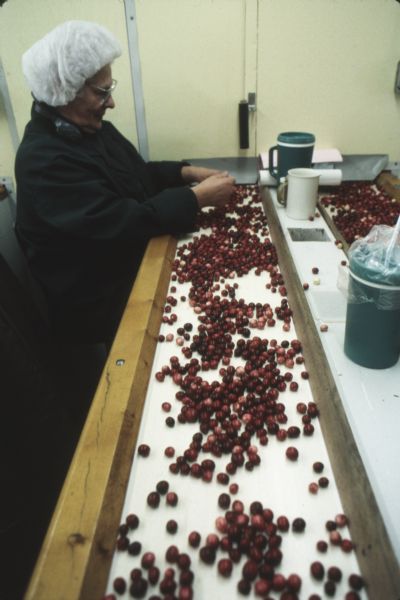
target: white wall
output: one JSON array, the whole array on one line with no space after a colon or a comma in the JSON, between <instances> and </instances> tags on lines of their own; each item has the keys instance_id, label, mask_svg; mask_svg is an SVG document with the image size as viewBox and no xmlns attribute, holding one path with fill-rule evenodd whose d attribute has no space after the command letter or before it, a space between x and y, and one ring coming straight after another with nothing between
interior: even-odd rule
<instances>
[{"instance_id":1,"label":"white wall","mask_svg":"<svg viewBox=\"0 0 400 600\"><path fill-rule=\"evenodd\" d=\"M344 153L388 153L393 160L400 158L400 104L393 92L396 66L400 56L400 4L394 0L136 0L144 89L151 158L255 155L271 146L280 130L303 129L316 133L318 147L336 146ZM5 69L20 136L29 117L30 97L21 72L20 63L22 52L58 23L71 18L94 20L108 27L121 41L125 54L115 62L113 75L119 81L115 96L117 108L108 116L124 134L136 144L136 139L123 0L8 0L0 10L0 53ZM252 91L257 91L257 113L252 118L250 150L239 151L237 117L238 101ZM0 175L10 175L14 157L3 110L0 105Z\"/></svg>"}]
</instances>

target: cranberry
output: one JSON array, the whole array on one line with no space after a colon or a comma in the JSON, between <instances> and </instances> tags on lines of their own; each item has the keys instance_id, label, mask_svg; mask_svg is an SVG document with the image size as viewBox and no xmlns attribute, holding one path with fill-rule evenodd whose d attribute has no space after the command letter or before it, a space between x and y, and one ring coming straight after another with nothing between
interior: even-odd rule
<instances>
[{"instance_id":1,"label":"cranberry","mask_svg":"<svg viewBox=\"0 0 400 600\"><path fill-rule=\"evenodd\" d=\"M158 582L160 574L160 572L159 568L155 566L151 566L148 571L148 580L151 585L156 585Z\"/></svg>"},{"instance_id":2,"label":"cranberry","mask_svg":"<svg viewBox=\"0 0 400 600\"><path fill-rule=\"evenodd\" d=\"M317 580L322 581L324 577L325 573L325 571L324 567L322 563L318 561L314 561L310 566L310 571L312 576Z\"/></svg>"},{"instance_id":3,"label":"cranberry","mask_svg":"<svg viewBox=\"0 0 400 600\"><path fill-rule=\"evenodd\" d=\"M138 454L143 457L148 457L150 453L150 446L149 446L146 444L140 444L138 448Z\"/></svg>"},{"instance_id":4,"label":"cranberry","mask_svg":"<svg viewBox=\"0 0 400 600\"><path fill-rule=\"evenodd\" d=\"M292 574L288 576L287 581L287 585L290 591L297 592L300 590L302 582L301 578L296 574Z\"/></svg>"},{"instance_id":5,"label":"cranberry","mask_svg":"<svg viewBox=\"0 0 400 600\"><path fill-rule=\"evenodd\" d=\"M313 463L313 468L314 472L318 473L319 474L323 471L324 467L323 463L318 461Z\"/></svg>"},{"instance_id":6,"label":"cranberry","mask_svg":"<svg viewBox=\"0 0 400 600\"><path fill-rule=\"evenodd\" d=\"M120 577L116 577L113 582L113 587L115 591L119 594L124 594L126 589L126 582L124 578Z\"/></svg>"},{"instance_id":7,"label":"cranberry","mask_svg":"<svg viewBox=\"0 0 400 600\"><path fill-rule=\"evenodd\" d=\"M152 491L147 497L147 505L154 509L158 508L160 501L160 496L158 492Z\"/></svg>"},{"instance_id":8,"label":"cranberry","mask_svg":"<svg viewBox=\"0 0 400 600\"><path fill-rule=\"evenodd\" d=\"M189 555L185 553L181 553L178 558L177 563L178 567L182 570L186 570L190 568L191 564L191 560Z\"/></svg>"},{"instance_id":9,"label":"cranberry","mask_svg":"<svg viewBox=\"0 0 400 600\"><path fill-rule=\"evenodd\" d=\"M250 594L251 588L251 584L248 580L244 579L243 579L238 582L237 587L239 593L246 596Z\"/></svg>"},{"instance_id":10,"label":"cranberry","mask_svg":"<svg viewBox=\"0 0 400 600\"><path fill-rule=\"evenodd\" d=\"M128 549L129 545L129 538L122 536L117 539L117 543L116 545L118 550L120 551L124 551Z\"/></svg>"},{"instance_id":11,"label":"cranberry","mask_svg":"<svg viewBox=\"0 0 400 600\"><path fill-rule=\"evenodd\" d=\"M328 548L328 544L325 541L321 540L317 542L316 546L318 551L322 553L326 553Z\"/></svg>"},{"instance_id":12,"label":"cranberry","mask_svg":"<svg viewBox=\"0 0 400 600\"><path fill-rule=\"evenodd\" d=\"M269 592L271 588L271 583L265 579L260 579L255 582L254 587L254 591L256 596L259 596L265 598L266 596Z\"/></svg>"},{"instance_id":13,"label":"cranberry","mask_svg":"<svg viewBox=\"0 0 400 600\"><path fill-rule=\"evenodd\" d=\"M193 548L197 548L200 544L201 538L200 534L196 531L193 531L189 534L188 539L189 545L193 547Z\"/></svg>"},{"instance_id":14,"label":"cranberry","mask_svg":"<svg viewBox=\"0 0 400 600\"><path fill-rule=\"evenodd\" d=\"M218 504L221 508L225 509L229 508L231 500L229 494L223 493L218 497Z\"/></svg>"},{"instance_id":15,"label":"cranberry","mask_svg":"<svg viewBox=\"0 0 400 600\"><path fill-rule=\"evenodd\" d=\"M249 560L244 563L242 570L242 574L243 578L244 579L248 581L252 581L257 578L258 572L258 566L256 562L251 560Z\"/></svg>"},{"instance_id":16,"label":"cranberry","mask_svg":"<svg viewBox=\"0 0 400 600\"><path fill-rule=\"evenodd\" d=\"M362 577L360 575L356 574L351 574L348 579L348 582L350 586L353 590L360 591L364 586L364 581Z\"/></svg>"},{"instance_id":17,"label":"cranberry","mask_svg":"<svg viewBox=\"0 0 400 600\"><path fill-rule=\"evenodd\" d=\"M285 516L279 516L277 519L277 527L279 530L280 531L284 532L288 531L289 527L289 521L287 517Z\"/></svg>"},{"instance_id":18,"label":"cranberry","mask_svg":"<svg viewBox=\"0 0 400 600\"><path fill-rule=\"evenodd\" d=\"M167 458L171 458L173 457L175 453L175 449L173 447L169 446L170 447L166 447L164 451L165 456L169 457Z\"/></svg>"},{"instance_id":19,"label":"cranberry","mask_svg":"<svg viewBox=\"0 0 400 600\"><path fill-rule=\"evenodd\" d=\"M330 597L332 597L335 595L336 591L336 585L334 581L330 580L329 580L324 583L324 590L326 595Z\"/></svg>"},{"instance_id":20,"label":"cranberry","mask_svg":"<svg viewBox=\"0 0 400 600\"><path fill-rule=\"evenodd\" d=\"M229 559L220 559L218 563L218 570L219 574L227 578L231 576L233 566L232 563L233 562Z\"/></svg>"},{"instance_id":21,"label":"cranberry","mask_svg":"<svg viewBox=\"0 0 400 600\"><path fill-rule=\"evenodd\" d=\"M327 488L329 485L329 479L325 477L322 477L318 479L318 483L321 488Z\"/></svg>"},{"instance_id":22,"label":"cranberry","mask_svg":"<svg viewBox=\"0 0 400 600\"><path fill-rule=\"evenodd\" d=\"M306 526L306 523L304 519L299 517L300 518L295 518L292 523L292 530L295 532L303 532Z\"/></svg>"},{"instance_id":23,"label":"cranberry","mask_svg":"<svg viewBox=\"0 0 400 600\"><path fill-rule=\"evenodd\" d=\"M136 556L140 554L142 549L142 546L140 542L136 541L135 541L131 543L130 543L127 549L129 554L132 556Z\"/></svg>"},{"instance_id":24,"label":"cranberry","mask_svg":"<svg viewBox=\"0 0 400 600\"><path fill-rule=\"evenodd\" d=\"M341 570L337 567L335 566L331 566L333 567L328 568L327 575L328 579L335 582L335 583L339 583L340 582L342 578L342 574Z\"/></svg>"},{"instance_id":25,"label":"cranberry","mask_svg":"<svg viewBox=\"0 0 400 600\"><path fill-rule=\"evenodd\" d=\"M175 534L176 533L178 529L178 525L176 521L171 519L172 520L168 520L166 524L166 528L167 532L171 534Z\"/></svg>"},{"instance_id":26,"label":"cranberry","mask_svg":"<svg viewBox=\"0 0 400 600\"><path fill-rule=\"evenodd\" d=\"M294 447L288 447L286 451L286 456L289 460L294 461L296 461L298 458L299 454L298 450Z\"/></svg>"},{"instance_id":27,"label":"cranberry","mask_svg":"<svg viewBox=\"0 0 400 600\"><path fill-rule=\"evenodd\" d=\"M178 503L178 497L176 493L174 492L168 492L166 495L166 501L168 505L172 506L176 506Z\"/></svg>"},{"instance_id":28,"label":"cranberry","mask_svg":"<svg viewBox=\"0 0 400 600\"><path fill-rule=\"evenodd\" d=\"M163 402L161 406L162 406L162 410L165 412L170 412L171 408L171 404L168 402Z\"/></svg>"},{"instance_id":29,"label":"cranberry","mask_svg":"<svg viewBox=\"0 0 400 600\"><path fill-rule=\"evenodd\" d=\"M156 486L156 489L159 494L164 495L166 494L169 488L169 484L167 481L163 480L162 480L158 482Z\"/></svg>"},{"instance_id":30,"label":"cranberry","mask_svg":"<svg viewBox=\"0 0 400 600\"><path fill-rule=\"evenodd\" d=\"M171 563L175 563L178 559L179 555L179 551L177 547L173 545L167 548L165 557L167 562Z\"/></svg>"},{"instance_id":31,"label":"cranberry","mask_svg":"<svg viewBox=\"0 0 400 600\"><path fill-rule=\"evenodd\" d=\"M130 529L134 530L135 529L139 526L139 519L137 515L135 514L129 514L126 518L126 523L129 528Z\"/></svg>"},{"instance_id":32,"label":"cranberry","mask_svg":"<svg viewBox=\"0 0 400 600\"><path fill-rule=\"evenodd\" d=\"M345 527L347 524L348 526L348 519L346 515L342 514L337 514L335 517L335 521L338 527Z\"/></svg>"},{"instance_id":33,"label":"cranberry","mask_svg":"<svg viewBox=\"0 0 400 600\"><path fill-rule=\"evenodd\" d=\"M154 565L155 559L155 554L152 552L147 552L142 555L141 563L142 567L148 570L148 569Z\"/></svg>"},{"instance_id":34,"label":"cranberry","mask_svg":"<svg viewBox=\"0 0 400 600\"><path fill-rule=\"evenodd\" d=\"M205 546L201 548L200 549L199 554L202 561L207 564L213 564L215 561L216 556L216 552L215 549L209 546Z\"/></svg>"},{"instance_id":35,"label":"cranberry","mask_svg":"<svg viewBox=\"0 0 400 600\"><path fill-rule=\"evenodd\" d=\"M140 578L133 581L132 582L130 588L130 595L134 598L144 598L146 594L148 586L148 584L146 580L142 578Z\"/></svg>"},{"instance_id":36,"label":"cranberry","mask_svg":"<svg viewBox=\"0 0 400 600\"><path fill-rule=\"evenodd\" d=\"M353 550L354 547L352 541L348 539L343 539L341 543L341 548L344 552L349 553Z\"/></svg>"},{"instance_id":37,"label":"cranberry","mask_svg":"<svg viewBox=\"0 0 400 600\"><path fill-rule=\"evenodd\" d=\"M175 425L175 419L172 417L167 417L165 420L166 425L171 428L173 428Z\"/></svg>"},{"instance_id":38,"label":"cranberry","mask_svg":"<svg viewBox=\"0 0 400 600\"><path fill-rule=\"evenodd\" d=\"M318 493L319 487L317 483L313 482L309 484L308 488L310 493L314 494L314 495Z\"/></svg>"}]
</instances>

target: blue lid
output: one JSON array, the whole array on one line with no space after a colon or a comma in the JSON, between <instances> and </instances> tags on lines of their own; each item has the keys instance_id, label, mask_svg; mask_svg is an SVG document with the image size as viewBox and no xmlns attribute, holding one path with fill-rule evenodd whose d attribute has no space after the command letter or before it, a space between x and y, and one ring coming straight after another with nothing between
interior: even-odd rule
<instances>
[{"instance_id":1,"label":"blue lid","mask_svg":"<svg viewBox=\"0 0 400 600\"><path fill-rule=\"evenodd\" d=\"M278 135L278 142L290 143L295 144L308 144L315 143L315 137L313 134L304 132L283 132Z\"/></svg>"}]
</instances>

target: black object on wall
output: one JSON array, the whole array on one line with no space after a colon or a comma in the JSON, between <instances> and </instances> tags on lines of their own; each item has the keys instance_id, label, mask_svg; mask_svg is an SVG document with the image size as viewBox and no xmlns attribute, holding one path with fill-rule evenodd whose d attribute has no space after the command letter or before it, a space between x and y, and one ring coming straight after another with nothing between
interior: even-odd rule
<instances>
[{"instance_id":1,"label":"black object on wall","mask_svg":"<svg viewBox=\"0 0 400 600\"><path fill-rule=\"evenodd\" d=\"M249 104L247 100L241 100L239 103L239 131L240 145L240 149L249 149Z\"/></svg>"}]
</instances>

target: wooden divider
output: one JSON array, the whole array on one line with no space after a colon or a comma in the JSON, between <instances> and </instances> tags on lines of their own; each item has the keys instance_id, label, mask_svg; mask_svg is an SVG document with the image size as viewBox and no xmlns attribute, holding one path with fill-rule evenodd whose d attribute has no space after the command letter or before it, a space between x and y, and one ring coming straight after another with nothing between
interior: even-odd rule
<instances>
[{"instance_id":1,"label":"wooden divider","mask_svg":"<svg viewBox=\"0 0 400 600\"><path fill-rule=\"evenodd\" d=\"M361 571L368 583L368 595L371 600L400 600L400 569L362 461L349 424L313 318L279 220L268 190L264 189L263 197L271 238L277 249L279 264L288 292L296 331L302 343L314 399L320 410L319 420L345 514L349 516L351 536L356 545L356 553Z\"/></svg>"},{"instance_id":2,"label":"wooden divider","mask_svg":"<svg viewBox=\"0 0 400 600\"><path fill-rule=\"evenodd\" d=\"M85 425L26 594L25 600L99 600L104 593L115 545L116 534L123 505L145 398L177 242L168 236L153 239L148 246L101 378Z\"/></svg>"}]
</instances>

